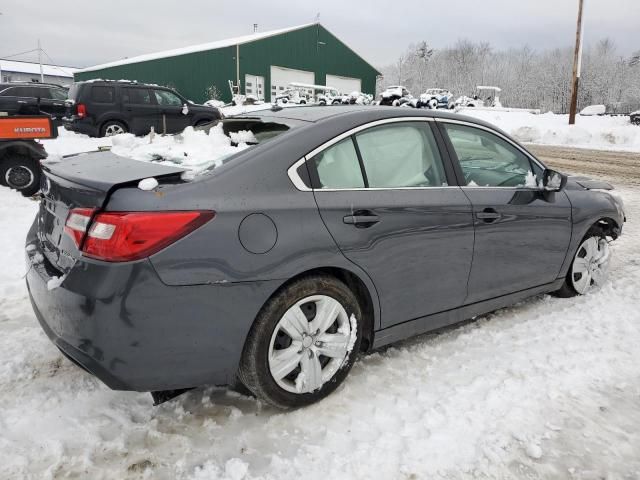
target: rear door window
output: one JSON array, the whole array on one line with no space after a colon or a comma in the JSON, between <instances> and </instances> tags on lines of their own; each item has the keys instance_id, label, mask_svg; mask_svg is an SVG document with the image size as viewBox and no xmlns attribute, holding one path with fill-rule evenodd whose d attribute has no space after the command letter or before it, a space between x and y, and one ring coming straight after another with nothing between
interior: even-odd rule
<instances>
[{"instance_id":1,"label":"rear door window","mask_svg":"<svg viewBox=\"0 0 640 480\"><path fill-rule=\"evenodd\" d=\"M50 89L46 87L36 87L34 88L33 89L33 95L34 97L38 97L42 99L51 99Z\"/></svg>"},{"instance_id":2,"label":"rear door window","mask_svg":"<svg viewBox=\"0 0 640 480\"><path fill-rule=\"evenodd\" d=\"M365 184L357 153L351 136L318 153L314 158L315 165L318 176L319 184L319 188L324 189L344 189L363 188Z\"/></svg>"},{"instance_id":3,"label":"rear door window","mask_svg":"<svg viewBox=\"0 0 640 480\"><path fill-rule=\"evenodd\" d=\"M111 86L93 86L91 93L91 101L98 103L114 103L115 99L115 88Z\"/></svg>"},{"instance_id":4,"label":"rear door window","mask_svg":"<svg viewBox=\"0 0 640 480\"><path fill-rule=\"evenodd\" d=\"M400 122L387 125L376 126L356 134L356 141L360 151L369 187L378 188L442 187L447 185L444 167L433 133L425 122Z\"/></svg>"},{"instance_id":5,"label":"rear door window","mask_svg":"<svg viewBox=\"0 0 640 480\"><path fill-rule=\"evenodd\" d=\"M153 103L151 97L150 90L146 88L123 88L123 102L128 104L145 105L150 105Z\"/></svg>"}]
</instances>

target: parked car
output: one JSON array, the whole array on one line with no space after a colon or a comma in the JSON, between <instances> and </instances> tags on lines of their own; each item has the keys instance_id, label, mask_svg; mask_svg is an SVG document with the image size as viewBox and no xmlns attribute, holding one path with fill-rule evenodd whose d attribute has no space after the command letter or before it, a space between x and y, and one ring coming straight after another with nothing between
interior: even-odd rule
<instances>
[{"instance_id":1,"label":"parked car","mask_svg":"<svg viewBox=\"0 0 640 480\"><path fill-rule=\"evenodd\" d=\"M413 98L409 91L405 87L401 86L388 86L381 94L379 105L387 105L400 106L406 103L411 102Z\"/></svg>"},{"instance_id":2,"label":"parked car","mask_svg":"<svg viewBox=\"0 0 640 480\"><path fill-rule=\"evenodd\" d=\"M636 125L640 125L640 110L638 111L632 112L630 115L630 119L631 123Z\"/></svg>"},{"instance_id":3,"label":"parked car","mask_svg":"<svg viewBox=\"0 0 640 480\"><path fill-rule=\"evenodd\" d=\"M440 108L452 109L456 106L454 104L453 93L445 89L436 88L426 89L425 93L421 94L418 101L417 108L425 107L433 109Z\"/></svg>"},{"instance_id":4,"label":"parked car","mask_svg":"<svg viewBox=\"0 0 640 480\"><path fill-rule=\"evenodd\" d=\"M110 136L128 132L138 135L147 135L152 127L158 133L177 133L189 126L201 125L221 118L219 110L210 106L198 105L188 100L175 90L166 87L126 81L99 81L74 82L69 91L66 115L63 120L65 129L97 137Z\"/></svg>"},{"instance_id":5,"label":"parked car","mask_svg":"<svg viewBox=\"0 0 640 480\"><path fill-rule=\"evenodd\" d=\"M48 187L26 241L28 290L41 327L64 354L115 390L152 391L159 402L182 390L204 384L232 385L238 380L259 398L278 407L288 408L311 404L333 392L347 376L359 353L501 308L537 294L555 292L562 296L584 295L603 283L610 257L609 242L621 235L625 216L621 202L607 191L609 184L582 178L569 178L550 169L506 133L481 120L441 111L348 106L339 109L312 107L265 110L222 120L224 132L251 130L259 142L187 181L180 168L119 158L109 151L43 165ZM152 176L159 185L151 191L137 183Z\"/></svg>"},{"instance_id":6,"label":"parked car","mask_svg":"<svg viewBox=\"0 0 640 480\"><path fill-rule=\"evenodd\" d=\"M47 153L39 140L57 138L57 128L49 115L9 115L0 117L0 185L8 187L18 191L25 196L33 196L40 188L41 171L40 160L47 158Z\"/></svg>"},{"instance_id":7,"label":"parked car","mask_svg":"<svg viewBox=\"0 0 640 480\"><path fill-rule=\"evenodd\" d=\"M0 112L9 115L37 115L43 113L50 115L55 124L59 125L66 111L65 102L67 98L67 89L58 85L32 82L17 82L15 83L0 83Z\"/></svg>"}]
</instances>

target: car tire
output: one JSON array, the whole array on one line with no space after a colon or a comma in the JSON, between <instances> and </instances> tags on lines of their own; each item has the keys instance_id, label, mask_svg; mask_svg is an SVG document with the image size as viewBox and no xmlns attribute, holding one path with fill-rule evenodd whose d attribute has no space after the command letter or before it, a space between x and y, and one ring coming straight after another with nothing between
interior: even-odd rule
<instances>
[{"instance_id":1,"label":"car tire","mask_svg":"<svg viewBox=\"0 0 640 480\"><path fill-rule=\"evenodd\" d=\"M358 354L362 336L362 318L359 304L354 294L345 284L331 276L315 275L299 279L286 286L269 300L260 311L247 337L241 359L238 375L241 382L260 399L276 407L284 409L302 407L323 399L335 390L347 376ZM332 343L327 347L329 338ZM327 357L322 353L331 353Z\"/></svg>"},{"instance_id":2,"label":"car tire","mask_svg":"<svg viewBox=\"0 0 640 480\"><path fill-rule=\"evenodd\" d=\"M9 157L8 154L0 164L0 175L2 179L2 184L20 192L23 196L30 197L39 191L40 187L41 169L38 161L28 155L20 154L14 154Z\"/></svg>"},{"instance_id":3,"label":"car tire","mask_svg":"<svg viewBox=\"0 0 640 480\"><path fill-rule=\"evenodd\" d=\"M119 121L113 120L107 120L102 126L100 130L100 136L103 137L114 136L120 134L127 133L128 130L125 124Z\"/></svg>"},{"instance_id":4,"label":"car tire","mask_svg":"<svg viewBox=\"0 0 640 480\"><path fill-rule=\"evenodd\" d=\"M604 231L597 226L593 226L588 230L577 249L574 255L568 272L562 286L558 291L554 292L557 297L567 298L586 294L594 288L600 286L606 277L607 272L610 259L610 253L609 248Z\"/></svg>"}]
</instances>

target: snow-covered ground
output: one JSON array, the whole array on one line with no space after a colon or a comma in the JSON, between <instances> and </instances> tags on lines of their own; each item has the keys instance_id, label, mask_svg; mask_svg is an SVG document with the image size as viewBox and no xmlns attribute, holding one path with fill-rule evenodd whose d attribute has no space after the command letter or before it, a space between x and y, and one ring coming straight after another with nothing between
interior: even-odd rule
<instances>
[{"instance_id":1,"label":"snow-covered ground","mask_svg":"<svg viewBox=\"0 0 640 480\"><path fill-rule=\"evenodd\" d=\"M0 249L4 260L0 275L0 478L183 479L435 479L493 478L544 479L628 479L640 477L640 235L640 189L625 187L618 189L626 203L628 219L624 235L614 243L610 279L600 291L572 300L540 296L439 334L424 335L362 358L339 390L319 404L292 412L279 412L245 396L209 388L195 390L155 408L148 393L114 392L65 359L46 338L32 312L24 283L23 243L38 203L0 187ZM47 149L61 155L111 141L94 140L64 132L59 139L47 143ZM119 147L140 153L145 141L123 138Z\"/></svg>"},{"instance_id":2,"label":"snow-covered ground","mask_svg":"<svg viewBox=\"0 0 640 480\"><path fill-rule=\"evenodd\" d=\"M521 142L538 144L557 145L584 148L640 152L640 126L630 124L629 116L576 116L576 125L570 126L568 122L568 115L555 114L550 112L538 115L526 112L511 112L484 110L468 108L458 111L462 114L475 117L494 124L513 136Z\"/></svg>"}]
</instances>

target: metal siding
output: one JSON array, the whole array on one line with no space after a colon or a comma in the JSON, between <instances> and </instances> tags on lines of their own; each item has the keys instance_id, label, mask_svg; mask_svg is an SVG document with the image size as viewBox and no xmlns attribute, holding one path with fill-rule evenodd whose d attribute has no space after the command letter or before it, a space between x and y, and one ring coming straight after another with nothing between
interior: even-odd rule
<instances>
[{"instance_id":1,"label":"metal siding","mask_svg":"<svg viewBox=\"0 0 640 480\"><path fill-rule=\"evenodd\" d=\"M259 41L240 46L240 61L241 77L244 73L261 74L265 75L265 90L271 92L270 66L274 65L294 69L311 71L315 72L315 83L319 85L325 85L326 74L331 74L362 79L362 88L364 92L374 94L376 79L378 72L322 26L318 25L263 39Z\"/></svg>"},{"instance_id":2,"label":"metal siding","mask_svg":"<svg viewBox=\"0 0 640 480\"><path fill-rule=\"evenodd\" d=\"M362 79L362 88L364 92L374 94L377 71L328 31L320 25L314 25L305 28L266 38L247 44L240 45L240 78L244 81L245 74L265 76L265 96L271 93L270 65L315 72L315 84L325 85L326 74L338 75ZM222 95L222 100L230 102L231 96L228 86L228 80L236 81L235 45L215 50L194 53L107 68L95 71L76 73L74 79L78 81L98 78L115 80L124 79L169 86L175 88L186 97L196 102L206 101L205 91L208 86L215 85Z\"/></svg>"},{"instance_id":3,"label":"metal siding","mask_svg":"<svg viewBox=\"0 0 640 480\"><path fill-rule=\"evenodd\" d=\"M99 78L113 80L123 79L156 84L174 88L186 97L196 102L201 102L205 100L205 90L212 85L216 85L225 100L230 101L231 97L228 85L229 78L235 80L235 46L221 49L183 55L118 66L95 71L75 73L75 80L79 81Z\"/></svg>"}]
</instances>

